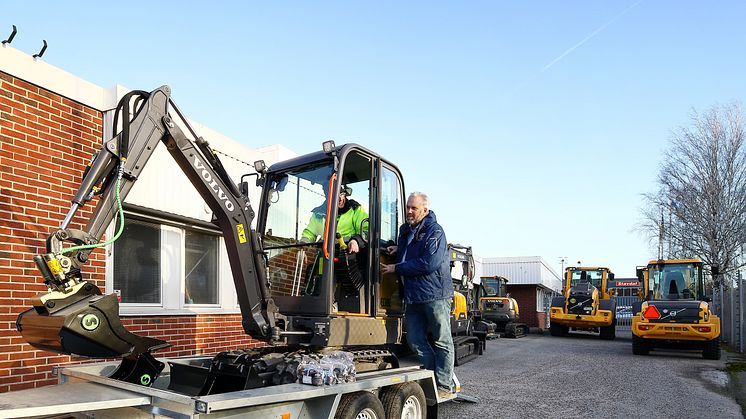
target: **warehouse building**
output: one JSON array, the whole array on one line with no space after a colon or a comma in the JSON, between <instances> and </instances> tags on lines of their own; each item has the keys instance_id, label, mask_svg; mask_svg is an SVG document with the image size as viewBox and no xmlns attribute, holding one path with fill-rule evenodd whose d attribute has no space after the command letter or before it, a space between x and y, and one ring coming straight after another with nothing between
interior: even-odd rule
<instances>
[{"instance_id":1,"label":"warehouse building","mask_svg":"<svg viewBox=\"0 0 746 419\"><path fill-rule=\"evenodd\" d=\"M528 256L524 257L500 257L482 258L480 262L481 276L501 276L508 279L507 290L518 303L520 310L521 321L531 327L543 329L548 328L548 316L551 298L561 292L562 288L561 276L557 274L545 260L539 256Z\"/></svg>"}]
</instances>

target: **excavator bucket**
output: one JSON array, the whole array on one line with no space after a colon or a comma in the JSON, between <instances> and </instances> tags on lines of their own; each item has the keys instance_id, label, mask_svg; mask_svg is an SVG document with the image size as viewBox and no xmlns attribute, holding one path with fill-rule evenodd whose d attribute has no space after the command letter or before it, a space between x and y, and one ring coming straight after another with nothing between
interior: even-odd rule
<instances>
[{"instance_id":1,"label":"excavator bucket","mask_svg":"<svg viewBox=\"0 0 746 419\"><path fill-rule=\"evenodd\" d=\"M16 327L26 342L37 348L58 353L95 358L130 357L131 358L169 346L167 342L158 339L136 335L125 329L119 317L119 303L116 294L102 295L100 289L91 283L85 283L70 295L55 299L35 299L34 308L21 313L17 318Z\"/></svg>"}]
</instances>

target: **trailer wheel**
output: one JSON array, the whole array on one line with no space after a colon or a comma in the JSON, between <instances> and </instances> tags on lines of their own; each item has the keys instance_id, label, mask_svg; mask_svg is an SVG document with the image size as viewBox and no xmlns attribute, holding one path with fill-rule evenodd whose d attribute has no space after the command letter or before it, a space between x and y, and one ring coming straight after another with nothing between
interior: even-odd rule
<instances>
[{"instance_id":1,"label":"trailer wheel","mask_svg":"<svg viewBox=\"0 0 746 419\"><path fill-rule=\"evenodd\" d=\"M360 391L342 396L335 415L335 419L382 419L386 418L383 406L381 402L376 395L366 391Z\"/></svg>"},{"instance_id":2,"label":"trailer wheel","mask_svg":"<svg viewBox=\"0 0 746 419\"><path fill-rule=\"evenodd\" d=\"M702 352L702 356L704 359L719 360L721 357L721 353L719 341L719 337L707 342L706 343Z\"/></svg>"},{"instance_id":3,"label":"trailer wheel","mask_svg":"<svg viewBox=\"0 0 746 419\"><path fill-rule=\"evenodd\" d=\"M650 350L650 346L645 340L644 338L641 338L633 334L632 339L632 347L634 355L648 355Z\"/></svg>"},{"instance_id":4,"label":"trailer wheel","mask_svg":"<svg viewBox=\"0 0 746 419\"><path fill-rule=\"evenodd\" d=\"M382 392L381 398L387 419L426 419L426 402L424 392L419 384L415 382L409 382L386 387Z\"/></svg>"}]
</instances>

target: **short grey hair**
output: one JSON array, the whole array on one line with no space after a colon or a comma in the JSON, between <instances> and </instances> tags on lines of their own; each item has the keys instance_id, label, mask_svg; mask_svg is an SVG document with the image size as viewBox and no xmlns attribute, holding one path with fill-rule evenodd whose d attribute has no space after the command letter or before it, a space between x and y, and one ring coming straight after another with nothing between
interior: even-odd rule
<instances>
[{"instance_id":1,"label":"short grey hair","mask_svg":"<svg viewBox=\"0 0 746 419\"><path fill-rule=\"evenodd\" d=\"M428 195L422 192L416 191L409 193L409 199L416 197L418 197L422 200L423 204L424 207L429 209L430 205L430 201Z\"/></svg>"}]
</instances>

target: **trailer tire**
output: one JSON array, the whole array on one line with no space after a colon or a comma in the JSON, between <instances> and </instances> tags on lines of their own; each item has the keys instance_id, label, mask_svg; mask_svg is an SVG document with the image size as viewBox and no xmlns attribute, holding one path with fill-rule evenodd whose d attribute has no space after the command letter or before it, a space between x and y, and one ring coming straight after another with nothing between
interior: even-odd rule
<instances>
[{"instance_id":1,"label":"trailer tire","mask_svg":"<svg viewBox=\"0 0 746 419\"><path fill-rule=\"evenodd\" d=\"M645 340L644 338L641 338L633 334L632 339L632 347L634 355L648 355L650 350L650 346Z\"/></svg>"},{"instance_id":2,"label":"trailer tire","mask_svg":"<svg viewBox=\"0 0 746 419\"><path fill-rule=\"evenodd\" d=\"M419 384L415 382L408 382L386 387L382 391L381 398L385 413L387 419L399 419L403 418L424 419L427 417L427 406L424 392Z\"/></svg>"},{"instance_id":3,"label":"trailer tire","mask_svg":"<svg viewBox=\"0 0 746 419\"><path fill-rule=\"evenodd\" d=\"M714 340L706 342L702 352L703 359L718 360L721 358L721 352L719 338L712 339Z\"/></svg>"},{"instance_id":4,"label":"trailer tire","mask_svg":"<svg viewBox=\"0 0 746 419\"><path fill-rule=\"evenodd\" d=\"M376 395L367 391L361 391L353 393L347 394L342 397L335 413L335 419L383 419L386 417L383 405Z\"/></svg>"}]
</instances>

